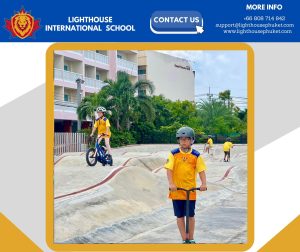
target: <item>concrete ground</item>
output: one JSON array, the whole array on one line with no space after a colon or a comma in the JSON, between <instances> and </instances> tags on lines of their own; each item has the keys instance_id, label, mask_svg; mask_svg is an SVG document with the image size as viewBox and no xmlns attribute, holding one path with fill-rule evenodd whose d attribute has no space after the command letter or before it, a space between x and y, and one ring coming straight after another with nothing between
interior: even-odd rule
<instances>
[{"instance_id":1,"label":"concrete ground","mask_svg":"<svg viewBox=\"0 0 300 252\"><path fill-rule=\"evenodd\" d=\"M168 193L168 186L165 169L162 168L170 150L177 147L177 145L135 145L113 149L114 166L103 166L99 163L94 167L87 166L84 153L72 153L56 159L56 163L54 168L55 242L60 243L180 243L181 239L176 224L176 219L173 214L172 203L167 197ZM202 154L208 168L207 173L208 191L198 193L196 208L196 219L195 238L198 243L247 243L247 145L235 145L232 151L231 163L223 163L223 153L221 145L214 145L214 155ZM202 153L204 145L194 145L193 147Z\"/></svg>"}]
</instances>

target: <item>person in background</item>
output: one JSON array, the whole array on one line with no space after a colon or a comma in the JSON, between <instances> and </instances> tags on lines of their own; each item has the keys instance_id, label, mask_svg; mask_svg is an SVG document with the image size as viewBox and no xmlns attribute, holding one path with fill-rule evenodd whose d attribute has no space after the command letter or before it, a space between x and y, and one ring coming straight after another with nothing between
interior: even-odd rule
<instances>
[{"instance_id":1,"label":"person in background","mask_svg":"<svg viewBox=\"0 0 300 252\"><path fill-rule=\"evenodd\" d=\"M212 150L213 144L212 136L210 135L208 135L208 139L206 143L205 153L206 151L209 155L211 148Z\"/></svg>"},{"instance_id":2,"label":"person in background","mask_svg":"<svg viewBox=\"0 0 300 252\"><path fill-rule=\"evenodd\" d=\"M233 148L233 143L231 142L231 138L228 137L226 140L227 141L223 144L224 156L224 162L229 162L230 160L230 149Z\"/></svg>"}]
</instances>

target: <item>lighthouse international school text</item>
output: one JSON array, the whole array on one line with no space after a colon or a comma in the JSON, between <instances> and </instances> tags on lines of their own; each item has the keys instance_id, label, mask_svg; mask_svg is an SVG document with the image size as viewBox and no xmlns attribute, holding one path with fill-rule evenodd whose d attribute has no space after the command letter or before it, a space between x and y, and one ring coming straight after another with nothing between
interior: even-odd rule
<instances>
[{"instance_id":1,"label":"lighthouse international school text","mask_svg":"<svg viewBox=\"0 0 300 252\"><path fill-rule=\"evenodd\" d=\"M68 31L72 32L81 31L94 31L98 32L105 31L135 31L135 29L134 25L126 24L116 25L118 24L112 24L114 19L110 16L96 16L92 17L86 16L74 16L72 17L68 17L67 20L68 24L57 24L45 25L45 31L64 32L68 32ZM104 24L103 28L100 24Z\"/></svg>"}]
</instances>

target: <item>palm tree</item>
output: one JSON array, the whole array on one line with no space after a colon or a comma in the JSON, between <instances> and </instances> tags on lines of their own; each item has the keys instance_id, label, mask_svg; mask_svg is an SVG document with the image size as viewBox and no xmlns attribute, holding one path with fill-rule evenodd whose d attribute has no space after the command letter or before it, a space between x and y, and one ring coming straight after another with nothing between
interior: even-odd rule
<instances>
[{"instance_id":1,"label":"palm tree","mask_svg":"<svg viewBox=\"0 0 300 252\"><path fill-rule=\"evenodd\" d=\"M95 110L99 104L98 97L96 94L92 94L83 98L80 104L77 109L77 113L80 120L86 120L89 118L91 118L93 122L95 119Z\"/></svg>"},{"instance_id":2,"label":"palm tree","mask_svg":"<svg viewBox=\"0 0 300 252\"><path fill-rule=\"evenodd\" d=\"M231 114L229 109L220 101L215 100L217 99L213 99L209 101L206 100L202 100L198 106L199 114L199 115L203 121L203 125L208 132L211 133L217 131L221 128L223 128L226 126L224 125L230 116Z\"/></svg>"},{"instance_id":3,"label":"palm tree","mask_svg":"<svg viewBox=\"0 0 300 252\"><path fill-rule=\"evenodd\" d=\"M80 120L86 120L90 118L94 123L95 119L95 112L97 107L102 106L107 107L108 102L107 95L108 97L108 92L107 86L106 86L102 88L101 93L92 94L84 97L81 102L77 109L77 113ZM111 112L108 108L108 113L112 113Z\"/></svg>"},{"instance_id":4,"label":"palm tree","mask_svg":"<svg viewBox=\"0 0 300 252\"><path fill-rule=\"evenodd\" d=\"M224 102L224 105L226 105L226 100L227 102L227 107L230 108L232 99L231 95L231 91L230 90L226 90L224 91L219 93L219 99Z\"/></svg>"},{"instance_id":5,"label":"palm tree","mask_svg":"<svg viewBox=\"0 0 300 252\"><path fill-rule=\"evenodd\" d=\"M150 98L146 93L153 94L154 90L154 86L151 81L145 80L139 81L134 84L131 83L129 76L126 72L119 71L116 80L107 80L105 81L108 85L101 89L98 94L94 94L90 96L85 97L78 108L77 111L79 118L84 119L88 117L94 118L94 111L99 104L111 112L110 120L117 130L129 130L133 119L136 118L138 113L142 113L145 117L146 120L150 121L154 120L155 114ZM146 92L141 92L142 89Z\"/></svg>"},{"instance_id":6,"label":"palm tree","mask_svg":"<svg viewBox=\"0 0 300 252\"><path fill-rule=\"evenodd\" d=\"M151 81L144 79L143 79L136 82L133 87L135 91L137 94L136 98L137 100L137 105L140 111L142 111L147 121L153 121L155 117L155 112L150 96L154 93L155 89L155 87ZM148 93L149 95L146 94Z\"/></svg>"},{"instance_id":7,"label":"palm tree","mask_svg":"<svg viewBox=\"0 0 300 252\"><path fill-rule=\"evenodd\" d=\"M138 93L138 96L147 96L147 90L151 96L154 93L155 89L155 87L152 82L146 79L141 79L136 82L133 87L135 91L139 92Z\"/></svg>"},{"instance_id":8,"label":"palm tree","mask_svg":"<svg viewBox=\"0 0 300 252\"><path fill-rule=\"evenodd\" d=\"M109 93L108 107L112 110L112 121L114 121L117 129L119 130L126 129L128 130L130 126L130 118L132 113L131 109L134 105L135 102L133 86L129 78L129 75L125 72L117 72L117 79L114 81L110 80L110 85L108 93Z\"/></svg>"}]
</instances>

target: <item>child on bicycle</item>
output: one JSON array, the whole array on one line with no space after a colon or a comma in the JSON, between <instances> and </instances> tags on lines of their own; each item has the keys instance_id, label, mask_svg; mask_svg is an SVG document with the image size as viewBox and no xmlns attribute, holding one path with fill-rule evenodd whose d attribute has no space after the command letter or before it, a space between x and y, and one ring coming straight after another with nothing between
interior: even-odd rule
<instances>
[{"instance_id":1,"label":"child on bicycle","mask_svg":"<svg viewBox=\"0 0 300 252\"><path fill-rule=\"evenodd\" d=\"M199 152L191 147L195 139L195 134L193 129L189 127L182 127L177 131L176 136L180 147L172 150L168 157L165 167L167 171L167 176L170 190L169 197L173 201L174 214L177 218L177 225L183 241L183 243L186 243L185 224L184 216L189 219L189 243L195 243L194 237L195 221L194 215L195 215L196 192L194 191L190 192L189 213L186 217L186 191L177 190L177 188L191 189L196 187L196 174L199 174L201 182L200 191L204 191L207 190L206 181L206 173L205 175L206 166Z\"/></svg>"},{"instance_id":2,"label":"child on bicycle","mask_svg":"<svg viewBox=\"0 0 300 252\"><path fill-rule=\"evenodd\" d=\"M107 149L109 157L107 158L112 159L111 153L110 140L111 134L110 127L110 123L108 119L105 116L106 109L105 108L100 106L100 107L97 108L96 111L98 115L98 119L95 121L94 126L92 130L91 137L93 136L96 130L98 130L98 135L97 140L100 145L101 142L103 138L105 141L105 145ZM94 155L96 156L96 152Z\"/></svg>"}]
</instances>

